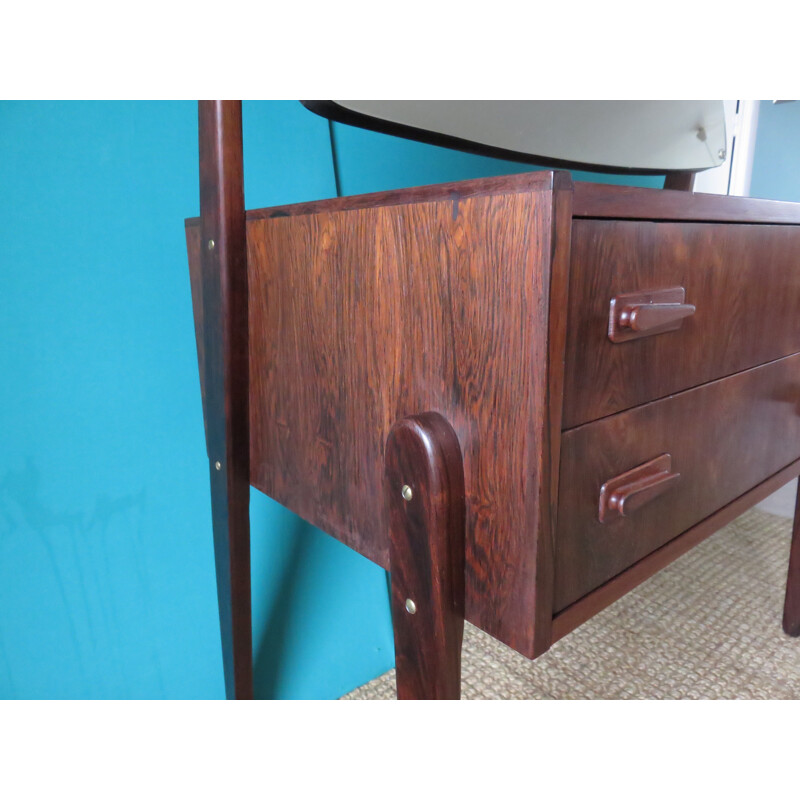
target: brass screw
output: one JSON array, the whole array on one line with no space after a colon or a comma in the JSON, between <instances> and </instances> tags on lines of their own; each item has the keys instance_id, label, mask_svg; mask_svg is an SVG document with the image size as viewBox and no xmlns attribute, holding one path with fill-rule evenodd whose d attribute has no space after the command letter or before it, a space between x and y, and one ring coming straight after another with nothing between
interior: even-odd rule
<instances>
[{"instance_id":1,"label":"brass screw","mask_svg":"<svg viewBox=\"0 0 800 800\"><path fill-rule=\"evenodd\" d=\"M215 242L213 239L209 239L207 245L208 250L211 251L215 248Z\"/></svg>"},{"instance_id":2,"label":"brass screw","mask_svg":"<svg viewBox=\"0 0 800 800\"><path fill-rule=\"evenodd\" d=\"M417 610L415 602L411 598L407 598L405 602L405 606L406 610L409 614L415 614Z\"/></svg>"},{"instance_id":3,"label":"brass screw","mask_svg":"<svg viewBox=\"0 0 800 800\"><path fill-rule=\"evenodd\" d=\"M216 461L215 464L215 469L218 471L220 471L222 467L221 463L220 461Z\"/></svg>"},{"instance_id":4,"label":"brass screw","mask_svg":"<svg viewBox=\"0 0 800 800\"><path fill-rule=\"evenodd\" d=\"M402 496L406 501L410 501L412 499L413 495L412 489L407 485L403 485L401 492Z\"/></svg>"}]
</instances>

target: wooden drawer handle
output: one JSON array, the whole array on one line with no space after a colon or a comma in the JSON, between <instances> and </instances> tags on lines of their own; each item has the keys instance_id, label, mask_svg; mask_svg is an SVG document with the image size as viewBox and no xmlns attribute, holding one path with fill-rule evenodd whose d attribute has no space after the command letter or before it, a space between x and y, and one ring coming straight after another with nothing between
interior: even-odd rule
<instances>
[{"instance_id":1,"label":"wooden drawer handle","mask_svg":"<svg viewBox=\"0 0 800 800\"><path fill-rule=\"evenodd\" d=\"M671 471L671 454L663 454L656 458L609 480L601 487L599 503L599 522L606 523L622 516L628 516L675 485L681 474Z\"/></svg>"},{"instance_id":2,"label":"wooden drawer handle","mask_svg":"<svg viewBox=\"0 0 800 800\"><path fill-rule=\"evenodd\" d=\"M685 303L685 291L683 287L673 287L666 289L618 295L611 300L610 307L608 335L612 342L617 343L676 330L681 327L683 319L694 314L697 307Z\"/></svg>"},{"instance_id":3,"label":"wooden drawer handle","mask_svg":"<svg viewBox=\"0 0 800 800\"><path fill-rule=\"evenodd\" d=\"M693 314L696 310L695 305L674 303L651 303L653 304L626 306L621 312L619 318L620 326L643 332L652 330L677 321Z\"/></svg>"}]
</instances>

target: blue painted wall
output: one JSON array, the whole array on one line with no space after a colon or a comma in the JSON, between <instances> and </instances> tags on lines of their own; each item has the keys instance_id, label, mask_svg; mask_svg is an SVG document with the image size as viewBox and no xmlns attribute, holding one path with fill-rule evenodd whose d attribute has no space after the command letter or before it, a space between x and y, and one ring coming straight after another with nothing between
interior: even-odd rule
<instances>
[{"instance_id":1,"label":"blue painted wall","mask_svg":"<svg viewBox=\"0 0 800 800\"><path fill-rule=\"evenodd\" d=\"M196 111L194 103L2 103L0 110L0 377L0 698L210 698L223 696L205 447L182 219L198 213ZM337 697L392 666L392 638L384 572L256 492L251 499L256 693L261 697ZM328 124L293 102L245 103L246 204L257 207L333 196L335 188ZM340 187L345 194L521 171L528 168L334 125ZM661 185L653 178L638 180L641 185Z\"/></svg>"},{"instance_id":2,"label":"blue painted wall","mask_svg":"<svg viewBox=\"0 0 800 800\"><path fill-rule=\"evenodd\" d=\"M754 152L750 196L778 200L800 202L800 101L774 105L771 101L761 101L759 108L758 127Z\"/></svg>"}]
</instances>

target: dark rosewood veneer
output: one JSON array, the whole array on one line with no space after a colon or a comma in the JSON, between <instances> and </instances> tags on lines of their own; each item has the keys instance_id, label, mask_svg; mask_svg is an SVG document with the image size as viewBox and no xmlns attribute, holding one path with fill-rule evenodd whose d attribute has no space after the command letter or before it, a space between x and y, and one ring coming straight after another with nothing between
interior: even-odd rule
<instances>
[{"instance_id":1,"label":"dark rosewood veneer","mask_svg":"<svg viewBox=\"0 0 800 800\"><path fill-rule=\"evenodd\" d=\"M210 468L218 588L228 697L252 697L248 491L252 485L391 572L399 697L444 699L459 697L460 649L464 618L531 658L800 472L800 204L574 183L567 172L536 172L245 212L243 206L240 109L238 103L200 103L201 218L187 220L186 228ZM800 635L800 525L796 517L784 616L786 633Z\"/></svg>"}]
</instances>

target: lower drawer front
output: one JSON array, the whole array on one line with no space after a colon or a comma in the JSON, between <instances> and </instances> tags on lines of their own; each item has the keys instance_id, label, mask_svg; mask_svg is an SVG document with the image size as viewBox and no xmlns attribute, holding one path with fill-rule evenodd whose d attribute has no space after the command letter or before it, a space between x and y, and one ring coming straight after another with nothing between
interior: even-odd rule
<instances>
[{"instance_id":1,"label":"lower drawer front","mask_svg":"<svg viewBox=\"0 0 800 800\"><path fill-rule=\"evenodd\" d=\"M555 612L561 610L800 457L800 353L574 429L563 434L556 547ZM645 500L639 508L625 508L625 515L607 514L605 523L599 521L600 492L604 485L614 486L614 478L666 453L671 456L669 469L681 478L664 481L664 492L641 490L637 498Z\"/></svg>"}]
</instances>

